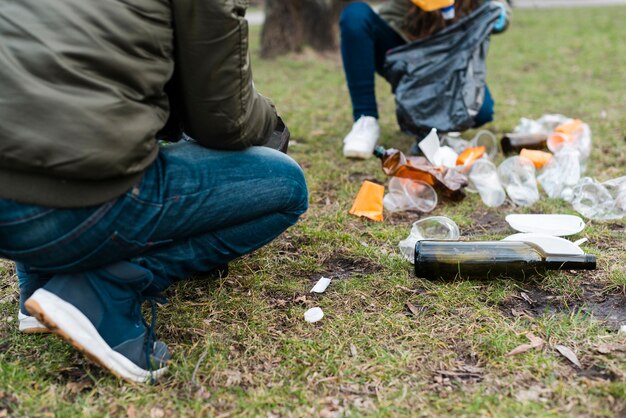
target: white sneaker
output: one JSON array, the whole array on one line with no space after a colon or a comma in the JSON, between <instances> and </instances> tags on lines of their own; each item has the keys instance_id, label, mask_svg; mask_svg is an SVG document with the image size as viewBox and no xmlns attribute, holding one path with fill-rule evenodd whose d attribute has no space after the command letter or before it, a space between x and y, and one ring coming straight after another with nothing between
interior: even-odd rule
<instances>
[{"instance_id":1,"label":"white sneaker","mask_svg":"<svg viewBox=\"0 0 626 418\"><path fill-rule=\"evenodd\" d=\"M346 158L366 159L372 155L380 134L380 130L377 118L369 116L361 116L354 124L351 131L344 139L343 153Z\"/></svg>"}]
</instances>

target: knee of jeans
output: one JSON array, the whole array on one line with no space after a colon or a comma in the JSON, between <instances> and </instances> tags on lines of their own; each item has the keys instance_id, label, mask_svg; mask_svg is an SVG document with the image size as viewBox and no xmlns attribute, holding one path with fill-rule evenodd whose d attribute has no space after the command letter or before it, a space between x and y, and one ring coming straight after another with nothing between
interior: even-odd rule
<instances>
[{"instance_id":1,"label":"knee of jeans","mask_svg":"<svg viewBox=\"0 0 626 418\"><path fill-rule=\"evenodd\" d=\"M358 31L365 27L367 23L375 13L369 5L363 2L355 2L357 3L352 3L345 7L340 16L339 23L342 32Z\"/></svg>"},{"instance_id":2,"label":"knee of jeans","mask_svg":"<svg viewBox=\"0 0 626 418\"><path fill-rule=\"evenodd\" d=\"M288 204L287 211L298 216L298 217L307 211L308 207L308 190L303 170L293 160L287 177L292 181L292 188L291 197Z\"/></svg>"}]
</instances>

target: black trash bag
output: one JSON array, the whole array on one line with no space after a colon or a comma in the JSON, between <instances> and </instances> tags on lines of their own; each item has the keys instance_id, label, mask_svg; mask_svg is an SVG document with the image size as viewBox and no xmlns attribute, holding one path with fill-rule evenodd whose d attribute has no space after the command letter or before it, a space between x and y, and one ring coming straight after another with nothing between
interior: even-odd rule
<instances>
[{"instance_id":1,"label":"black trash bag","mask_svg":"<svg viewBox=\"0 0 626 418\"><path fill-rule=\"evenodd\" d=\"M392 50L387 54L383 74L392 86L397 107L396 114L401 130L412 135L421 135L433 128L443 132L460 131L473 127L475 118L483 102L486 79L486 60L491 32L494 24L500 16L500 7L488 0L469 15L448 27L427 38L401 46Z\"/></svg>"}]
</instances>

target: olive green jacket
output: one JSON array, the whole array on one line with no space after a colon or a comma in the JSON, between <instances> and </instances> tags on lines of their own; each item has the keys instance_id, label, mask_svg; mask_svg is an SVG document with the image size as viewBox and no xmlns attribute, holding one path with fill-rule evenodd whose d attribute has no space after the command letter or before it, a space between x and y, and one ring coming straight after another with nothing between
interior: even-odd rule
<instances>
[{"instance_id":1,"label":"olive green jacket","mask_svg":"<svg viewBox=\"0 0 626 418\"><path fill-rule=\"evenodd\" d=\"M99 204L121 195L135 184L158 154L157 134L163 127L169 115L170 100L164 89L169 80L180 86L178 104L183 129L203 146L221 149L240 149L264 142L276 125L276 112L271 102L256 92L253 85L248 50L248 27L244 16L247 0L1 0L0 8L0 197L54 207L78 207Z\"/></svg>"},{"instance_id":2,"label":"olive green jacket","mask_svg":"<svg viewBox=\"0 0 626 418\"><path fill-rule=\"evenodd\" d=\"M410 8L414 7L413 3L409 0L389 0L382 5L379 10L379 15L399 34L407 41L410 41L410 37L405 33L404 33L402 28L405 17ZM505 5L507 12L507 21L510 21L510 8L505 0L492 0L497 1Z\"/></svg>"}]
</instances>

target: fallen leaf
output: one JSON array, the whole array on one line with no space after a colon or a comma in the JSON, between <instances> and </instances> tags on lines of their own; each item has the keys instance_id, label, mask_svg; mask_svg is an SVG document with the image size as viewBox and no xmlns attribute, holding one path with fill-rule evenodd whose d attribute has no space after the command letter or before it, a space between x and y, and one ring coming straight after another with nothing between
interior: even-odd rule
<instances>
[{"instance_id":1,"label":"fallen leaf","mask_svg":"<svg viewBox=\"0 0 626 418\"><path fill-rule=\"evenodd\" d=\"M294 302L298 303L299 302L305 303L307 299L305 294L301 296L297 297L294 300Z\"/></svg>"},{"instance_id":2,"label":"fallen leaf","mask_svg":"<svg viewBox=\"0 0 626 418\"><path fill-rule=\"evenodd\" d=\"M88 378L85 378L80 380L76 382L69 382L66 386L69 392L75 394L77 394L81 392L86 389L91 388L93 384L92 380Z\"/></svg>"},{"instance_id":3,"label":"fallen leaf","mask_svg":"<svg viewBox=\"0 0 626 418\"><path fill-rule=\"evenodd\" d=\"M354 344L350 344L350 352L352 357L356 358L358 354L356 347Z\"/></svg>"},{"instance_id":4,"label":"fallen leaf","mask_svg":"<svg viewBox=\"0 0 626 418\"><path fill-rule=\"evenodd\" d=\"M523 300L524 299L528 304L533 305L535 303L525 292L521 292L520 294Z\"/></svg>"},{"instance_id":5,"label":"fallen leaf","mask_svg":"<svg viewBox=\"0 0 626 418\"><path fill-rule=\"evenodd\" d=\"M579 361L576 355L572 350L565 346L561 345L556 345L555 348L562 355L579 368L583 368Z\"/></svg>"},{"instance_id":6,"label":"fallen leaf","mask_svg":"<svg viewBox=\"0 0 626 418\"><path fill-rule=\"evenodd\" d=\"M419 311L417 307L410 302L407 302L406 305L409 310L414 316L418 316L419 315Z\"/></svg>"},{"instance_id":7,"label":"fallen leaf","mask_svg":"<svg viewBox=\"0 0 626 418\"><path fill-rule=\"evenodd\" d=\"M596 347L595 350L599 353L604 354L608 354L614 351L626 352L626 344L618 344L614 343L612 344L602 344Z\"/></svg>"},{"instance_id":8,"label":"fallen leaf","mask_svg":"<svg viewBox=\"0 0 626 418\"><path fill-rule=\"evenodd\" d=\"M136 413L135 408L133 405L129 405L127 409L127 418L136 418Z\"/></svg>"},{"instance_id":9,"label":"fallen leaf","mask_svg":"<svg viewBox=\"0 0 626 418\"><path fill-rule=\"evenodd\" d=\"M531 345L533 348L537 348L543 346L545 343L545 341L539 337L533 336L535 335L530 332L526 334L526 336L529 340Z\"/></svg>"},{"instance_id":10,"label":"fallen leaf","mask_svg":"<svg viewBox=\"0 0 626 418\"><path fill-rule=\"evenodd\" d=\"M512 356L523 353L530 350L530 349L542 347L545 343L545 341L539 337L533 336L535 335L529 332L525 335L530 342L530 344L523 344L517 347L510 352L505 355L508 356Z\"/></svg>"}]
</instances>

